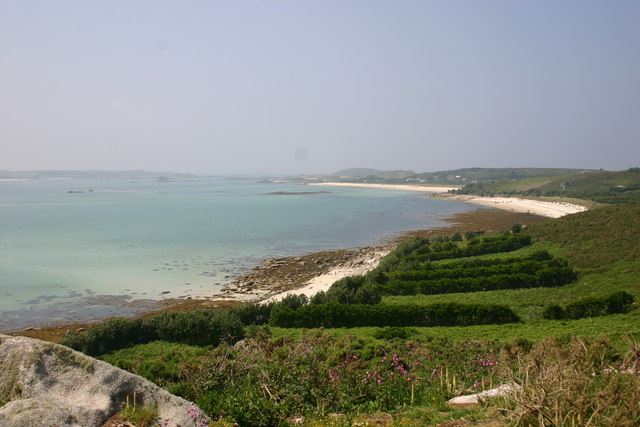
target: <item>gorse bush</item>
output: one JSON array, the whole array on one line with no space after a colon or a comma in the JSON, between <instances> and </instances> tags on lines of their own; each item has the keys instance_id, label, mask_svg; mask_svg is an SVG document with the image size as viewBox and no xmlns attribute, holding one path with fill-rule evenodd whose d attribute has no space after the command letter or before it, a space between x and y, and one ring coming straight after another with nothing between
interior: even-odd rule
<instances>
[{"instance_id":1,"label":"gorse bush","mask_svg":"<svg viewBox=\"0 0 640 427\"><path fill-rule=\"evenodd\" d=\"M328 303L330 304L310 305L301 307L296 310L288 309L281 310L274 314L271 320L272 325L281 327L308 328L326 327L331 328L340 327L381 326L463 326L483 324L496 324L516 322L520 319L507 306L493 305L445 303L428 305L389 305L381 304L373 305Z\"/></svg>"},{"instance_id":2,"label":"gorse bush","mask_svg":"<svg viewBox=\"0 0 640 427\"><path fill-rule=\"evenodd\" d=\"M542 314L543 318L550 319L576 319L620 313L625 313L630 310L634 301L634 297L626 292L620 291L601 298L591 297L581 299L577 301L567 304L564 308L557 305L552 305L546 308Z\"/></svg>"}]
</instances>

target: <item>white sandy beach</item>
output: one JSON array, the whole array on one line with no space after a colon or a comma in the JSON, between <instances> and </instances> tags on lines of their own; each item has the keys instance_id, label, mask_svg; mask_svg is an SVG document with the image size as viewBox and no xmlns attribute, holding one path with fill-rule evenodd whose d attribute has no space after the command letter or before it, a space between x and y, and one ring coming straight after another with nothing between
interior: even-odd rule
<instances>
[{"instance_id":1,"label":"white sandy beach","mask_svg":"<svg viewBox=\"0 0 640 427\"><path fill-rule=\"evenodd\" d=\"M558 218L566 215L586 211L586 207L574 204L558 202L550 202L518 198L504 197L485 197L469 195L458 195L445 193L447 190L458 187L429 187L414 185L375 184L359 183L327 183L315 184L308 185L317 185L372 188L390 189L425 192L440 192L442 198L518 212L530 213L551 218ZM325 274L316 277L307 282L304 286L298 289L274 295L262 302L277 301L290 294L303 294L309 297L320 291L325 291L336 281L345 277L363 274L376 267L380 261L388 252L381 250L368 258L359 260L351 265L338 267Z\"/></svg>"},{"instance_id":2,"label":"white sandy beach","mask_svg":"<svg viewBox=\"0 0 640 427\"><path fill-rule=\"evenodd\" d=\"M260 302L266 303L280 300L290 294L298 295L303 294L310 297L321 291L327 291L333 283L345 277L358 275L362 275L366 273L377 266L380 261L385 255L389 253L389 249L380 249L368 257L353 261L350 265L337 267L327 273L315 277L307 282L303 287L274 295Z\"/></svg>"},{"instance_id":3,"label":"white sandy beach","mask_svg":"<svg viewBox=\"0 0 640 427\"><path fill-rule=\"evenodd\" d=\"M518 212L530 213L551 218L558 218L570 214L586 211L587 207L563 202L551 202L510 197L485 197L469 195L455 195L447 194L446 199L454 200L513 211Z\"/></svg>"},{"instance_id":4,"label":"white sandy beach","mask_svg":"<svg viewBox=\"0 0 640 427\"><path fill-rule=\"evenodd\" d=\"M402 184L386 184L364 183L353 183L331 182L327 182L323 183L311 183L306 185L321 186L350 187L369 188L386 189L410 191L423 192L446 192L453 189L457 189L460 187L444 186L426 186Z\"/></svg>"},{"instance_id":5,"label":"white sandy beach","mask_svg":"<svg viewBox=\"0 0 640 427\"><path fill-rule=\"evenodd\" d=\"M399 190L425 192L434 192L443 193L442 198L486 206L518 212L528 213L553 218L557 218L566 215L581 212L587 210L587 208L579 205L559 202L551 202L511 197L485 197L470 195L457 195L445 193L448 191L459 187L407 185L401 184L340 183L334 182L329 182L325 183L315 183L307 185L316 185L369 188L392 189Z\"/></svg>"}]
</instances>

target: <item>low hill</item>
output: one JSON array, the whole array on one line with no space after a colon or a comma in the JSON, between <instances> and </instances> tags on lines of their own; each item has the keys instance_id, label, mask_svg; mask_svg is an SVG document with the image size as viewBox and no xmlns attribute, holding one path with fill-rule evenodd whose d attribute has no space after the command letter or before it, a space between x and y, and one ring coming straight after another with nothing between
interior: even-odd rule
<instances>
[{"instance_id":1,"label":"low hill","mask_svg":"<svg viewBox=\"0 0 640 427\"><path fill-rule=\"evenodd\" d=\"M535 238L540 241L553 243L561 246L575 267L590 268L601 268L618 261L633 261L637 263L640 257L640 201L623 205L612 205L552 220L529 225L526 230Z\"/></svg>"},{"instance_id":2,"label":"low hill","mask_svg":"<svg viewBox=\"0 0 640 427\"><path fill-rule=\"evenodd\" d=\"M462 185L470 183L491 183L504 180L514 181L519 180L554 177L580 173L585 171L580 169L536 168L486 168L476 167L432 172L417 173L407 170L382 171L384 170L361 168L345 169L329 175L330 179L348 182L391 183L413 183L455 185Z\"/></svg>"},{"instance_id":3,"label":"low hill","mask_svg":"<svg viewBox=\"0 0 640 427\"><path fill-rule=\"evenodd\" d=\"M406 170L398 170L388 171L366 168L352 168L341 170L330 175L332 177L343 180L360 179L368 179L372 181L391 179L406 179L404 178L415 176L415 172Z\"/></svg>"},{"instance_id":4,"label":"low hill","mask_svg":"<svg viewBox=\"0 0 640 427\"><path fill-rule=\"evenodd\" d=\"M582 172L582 170L561 168L483 168L477 167L475 168L466 168L434 172L430 172L418 174L415 178L422 179L433 182L452 184L479 183L507 180L511 181L543 177L546 178L578 173Z\"/></svg>"},{"instance_id":5,"label":"low hill","mask_svg":"<svg viewBox=\"0 0 640 427\"><path fill-rule=\"evenodd\" d=\"M585 171L578 173L553 177L542 177L513 181L502 181L487 183L472 183L455 192L459 194L495 195L520 196L543 196L581 198L603 203L626 203L640 199L640 168L632 168L625 171Z\"/></svg>"}]
</instances>

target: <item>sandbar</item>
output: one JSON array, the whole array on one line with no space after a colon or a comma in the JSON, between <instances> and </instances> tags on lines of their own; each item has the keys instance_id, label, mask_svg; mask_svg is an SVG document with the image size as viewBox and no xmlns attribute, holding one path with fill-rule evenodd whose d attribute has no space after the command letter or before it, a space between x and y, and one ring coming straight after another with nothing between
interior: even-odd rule
<instances>
[{"instance_id":1,"label":"sandbar","mask_svg":"<svg viewBox=\"0 0 640 427\"><path fill-rule=\"evenodd\" d=\"M458 189L461 187L445 186L428 186L404 184L387 184L365 183L354 183L332 182L326 182L322 183L310 183L306 185L323 186L346 187L370 188L385 189L409 191L424 192L446 192L454 189Z\"/></svg>"}]
</instances>

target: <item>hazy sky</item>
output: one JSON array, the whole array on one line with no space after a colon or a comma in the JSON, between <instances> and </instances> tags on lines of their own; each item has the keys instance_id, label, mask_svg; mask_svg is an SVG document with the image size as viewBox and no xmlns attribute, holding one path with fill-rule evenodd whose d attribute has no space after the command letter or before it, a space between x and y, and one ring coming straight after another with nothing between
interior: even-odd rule
<instances>
[{"instance_id":1,"label":"hazy sky","mask_svg":"<svg viewBox=\"0 0 640 427\"><path fill-rule=\"evenodd\" d=\"M623 169L640 164L640 0L422 1L278 0L180 1L0 0L0 169L141 169L218 174L225 173L295 174L332 172L349 166L412 170L419 172L476 166L514 167L523 166Z\"/></svg>"}]
</instances>

